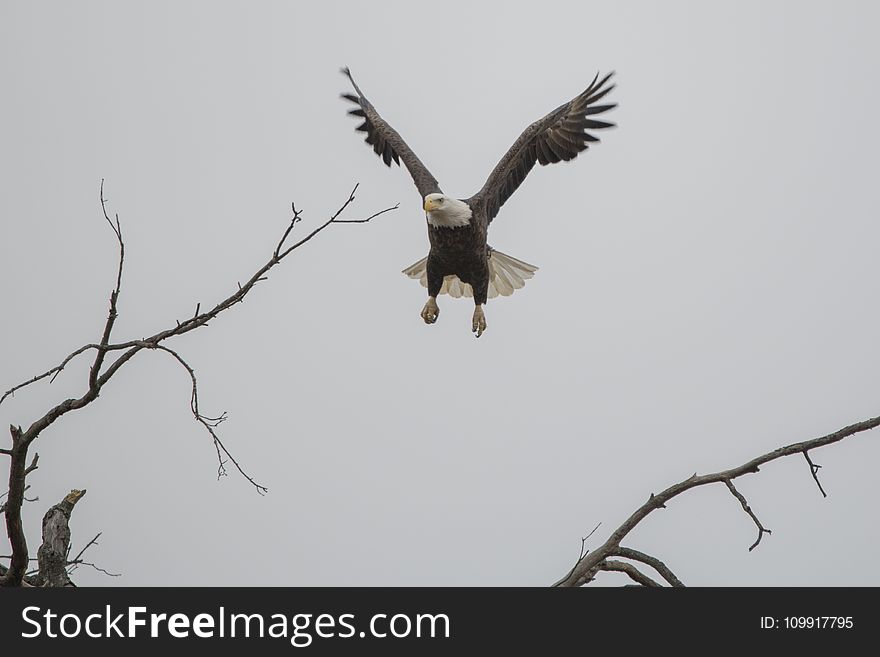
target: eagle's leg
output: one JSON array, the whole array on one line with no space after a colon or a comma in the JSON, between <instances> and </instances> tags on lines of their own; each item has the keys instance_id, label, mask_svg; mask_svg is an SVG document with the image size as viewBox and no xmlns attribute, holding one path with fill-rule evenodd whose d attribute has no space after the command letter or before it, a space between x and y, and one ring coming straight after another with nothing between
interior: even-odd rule
<instances>
[{"instance_id":1,"label":"eagle's leg","mask_svg":"<svg viewBox=\"0 0 880 657\"><path fill-rule=\"evenodd\" d=\"M421 312L421 316L426 324L433 324L437 319L439 315L439 308L436 302L436 296L429 296L428 300Z\"/></svg>"},{"instance_id":2,"label":"eagle's leg","mask_svg":"<svg viewBox=\"0 0 880 657\"><path fill-rule=\"evenodd\" d=\"M486 329L487 325L483 308L487 300L488 292L488 266L485 272L485 276L478 276L472 285L474 290L474 296L475 308L472 320L472 330L478 339Z\"/></svg>"},{"instance_id":3,"label":"eagle's leg","mask_svg":"<svg viewBox=\"0 0 880 657\"><path fill-rule=\"evenodd\" d=\"M430 251L429 253L426 266L427 274L428 300L421 313L422 318L426 324L431 324L435 323L439 315L439 308L436 301L437 296L440 294L444 280L444 274L439 264Z\"/></svg>"},{"instance_id":4,"label":"eagle's leg","mask_svg":"<svg viewBox=\"0 0 880 657\"><path fill-rule=\"evenodd\" d=\"M482 305L476 305L473 315L472 324L472 330L478 339L486 329L487 325Z\"/></svg>"}]
</instances>

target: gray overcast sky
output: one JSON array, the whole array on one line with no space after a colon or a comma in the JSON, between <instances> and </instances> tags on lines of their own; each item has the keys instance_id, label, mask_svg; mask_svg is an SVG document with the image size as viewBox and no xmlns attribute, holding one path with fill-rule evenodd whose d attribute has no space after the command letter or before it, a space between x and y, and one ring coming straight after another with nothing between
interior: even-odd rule
<instances>
[{"instance_id":1,"label":"gray overcast sky","mask_svg":"<svg viewBox=\"0 0 880 657\"><path fill-rule=\"evenodd\" d=\"M98 340L115 271L115 242L98 209L99 182L122 221L128 251L116 338L141 338L223 298L267 260L289 217L291 200L305 211L300 235L341 204L356 181L362 183L351 219L400 202L401 209L368 225L334 226L280 267L240 306L172 345L198 370L204 412L230 412L221 434L246 469L271 490L262 498L235 473L217 483L211 440L189 414L188 376L164 353L144 353L120 372L93 405L51 426L34 446L41 457L26 515L30 545L37 549L41 514L73 487L89 489L73 516L74 547L104 531L90 556L120 579L80 569L79 584L384 585L546 585L566 574L587 531L600 522L596 545L652 493L689 475L730 467L784 444L810 438L880 413L876 243L878 239L878 4L865 2L578 2L563 3L267 2L4 2L0 8L0 61L5 99L0 108L0 160L2 389L46 370L79 345ZM880 545L876 511L880 441L874 432L813 454L830 497L823 501L802 458L773 463L738 485L772 535L750 554L755 527L723 486L693 491L644 522L626 543L663 559L689 585L880 585L880 573L868 558ZM469 332L472 303L441 298L440 322L429 328L418 318L426 292L399 271L428 252L421 202L405 170L387 170L361 141L337 94L348 89L339 66L349 65L365 92L453 196L469 197L525 126L583 89L597 71L617 70L613 118L621 126L572 163L535 169L492 225L491 244L542 268L522 292L487 304L488 332L478 341ZM84 359L50 384L40 383L0 406L0 425L30 423L58 401L82 392L88 367Z\"/></svg>"}]
</instances>

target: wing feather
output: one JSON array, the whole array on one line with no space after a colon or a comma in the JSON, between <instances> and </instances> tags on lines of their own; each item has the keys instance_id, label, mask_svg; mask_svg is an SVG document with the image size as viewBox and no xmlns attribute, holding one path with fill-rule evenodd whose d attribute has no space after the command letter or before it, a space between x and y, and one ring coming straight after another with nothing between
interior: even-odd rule
<instances>
[{"instance_id":1,"label":"wing feather","mask_svg":"<svg viewBox=\"0 0 880 657\"><path fill-rule=\"evenodd\" d=\"M545 141L547 145L561 161L569 161L576 155L578 151L566 146L563 142L555 139L553 133L549 133Z\"/></svg>"},{"instance_id":2,"label":"wing feather","mask_svg":"<svg viewBox=\"0 0 880 657\"><path fill-rule=\"evenodd\" d=\"M555 132L550 135L550 139L557 144L565 147L568 151L572 151L576 154L571 157L573 158L578 153L588 148L588 145L581 142L580 138L575 135L571 135L561 130Z\"/></svg>"},{"instance_id":3,"label":"wing feather","mask_svg":"<svg viewBox=\"0 0 880 657\"><path fill-rule=\"evenodd\" d=\"M359 107L349 110L348 114L365 119L355 130L367 133L365 140L382 159L387 166L391 166L392 161L399 165L402 160L413 180L422 198L432 193L443 193L437 181L402 138L379 114L363 94L355 82L347 66L341 70L350 80L357 94L343 93L341 97L358 105Z\"/></svg>"},{"instance_id":4,"label":"wing feather","mask_svg":"<svg viewBox=\"0 0 880 657\"><path fill-rule=\"evenodd\" d=\"M554 155L546 143L546 140L540 138L537 142L539 153L538 162L543 165L560 161L560 159Z\"/></svg>"},{"instance_id":5,"label":"wing feather","mask_svg":"<svg viewBox=\"0 0 880 657\"><path fill-rule=\"evenodd\" d=\"M562 105L526 128L492 171L482 189L467 201L471 206L480 201L484 202L490 221L496 216L501 207L516 190L537 162L542 165L575 159L579 153L585 151L591 142L599 142L598 138L586 131L614 127L613 123L586 117L603 113L616 107L616 103L597 105L596 102L604 97L614 88L615 84L605 85L613 75L613 71L600 79L598 74L584 91L569 102Z\"/></svg>"},{"instance_id":6,"label":"wing feather","mask_svg":"<svg viewBox=\"0 0 880 657\"><path fill-rule=\"evenodd\" d=\"M604 105L597 105L589 107L590 106L586 107L580 112L584 115L591 115L601 113L612 109L616 106L613 104L606 104Z\"/></svg>"}]
</instances>

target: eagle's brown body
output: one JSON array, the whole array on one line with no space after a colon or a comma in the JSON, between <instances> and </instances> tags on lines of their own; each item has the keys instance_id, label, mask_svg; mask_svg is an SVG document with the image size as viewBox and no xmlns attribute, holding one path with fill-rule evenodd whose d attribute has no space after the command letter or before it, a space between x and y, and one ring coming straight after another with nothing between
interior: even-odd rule
<instances>
[{"instance_id":1,"label":"eagle's brown body","mask_svg":"<svg viewBox=\"0 0 880 657\"><path fill-rule=\"evenodd\" d=\"M488 225L479 220L479 214L472 206L473 218L469 225L454 227L435 227L428 223L428 234L431 247L428 256L427 265L429 297L438 297L445 277L451 275L457 276L463 283L471 285L475 304L485 304L487 300L489 277L487 234Z\"/></svg>"}]
</instances>

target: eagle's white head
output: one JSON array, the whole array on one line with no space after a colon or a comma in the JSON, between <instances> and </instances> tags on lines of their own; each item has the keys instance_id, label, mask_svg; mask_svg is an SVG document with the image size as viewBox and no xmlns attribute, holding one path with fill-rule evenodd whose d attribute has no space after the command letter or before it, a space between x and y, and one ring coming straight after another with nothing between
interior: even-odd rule
<instances>
[{"instance_id":1,"label":"eagle's white head","mask_svg":"<svg viewBox=\"0 0 880 657\"><path fill-rule=\"evenodd\" d=\"M472 216L471 208L464 202L447 196L441 193L431 193L424 198L424 208L429 224L435 227L444 227L453 228L468 225Z\"/></svg>"}]
</instances>

